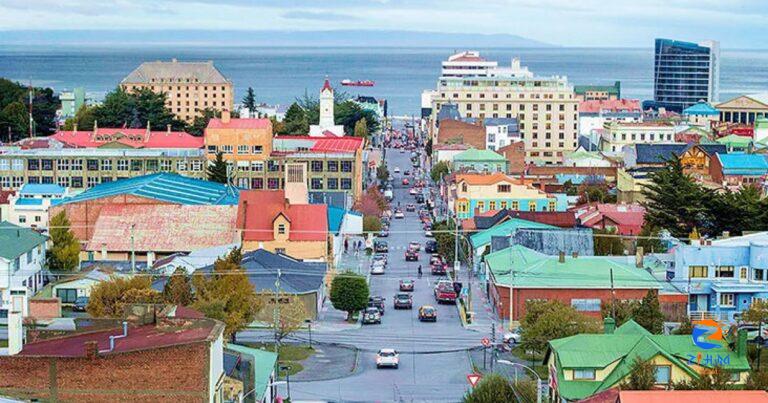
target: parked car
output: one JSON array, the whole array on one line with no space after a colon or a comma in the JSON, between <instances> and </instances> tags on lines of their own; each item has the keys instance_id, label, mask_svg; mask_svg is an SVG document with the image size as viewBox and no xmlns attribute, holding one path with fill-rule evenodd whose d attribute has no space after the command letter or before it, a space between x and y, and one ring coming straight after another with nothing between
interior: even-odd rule
<instances>
[{"instance_id":1,"label":"parked car","mask_svg":"<svg viewBox=\"0 0 768 403\"><path fill-rule=\"evenodd\" d=\"M418 194L419 192L419 190L417 188L413 187L411 189L410 187L409 193L410 195L414 195L414 196Z\"/></svg>"},{"instance_id":2,"label":"parked car","mask_svg":"<svg viewBox=\"0 0 768 403\"><path fill-rule=\"evenodd\" d=\"M401 219L405 218L405 216L402 210L400 209L396 209L394 215L395 218L397 219Z\"/></svg>"},{"instance_id":3,"label":"parked car","mask_svg":"<svg viewBox=\"0 0 768 403\"><path fill-rule=\"evenodd\" d=\"M406 207L406 211L409 212L415 212L416 208L414 204L407 204Z\"/></svg>"},{"instance_id":4,"label":"parked car","mask_svg":"<svg viewBox=\"0 0 768 403\"><path fill-rule=\"evenodd\" d=\"M402 291L414 291L414 288L415 284L413 280L408 279L404 279L399 281L399 290Z\"/></svg>"},{"instance_id":5,"label":"parked car","mask_svg":"<svg viewBox=\"0 0 768 403\"><path fill-rule=\"evenodd\" d=\"M81 296L82 297L77 297L74 303L73 307L73 311L76 311L85 312L89 301L89 297Z\"/></svg>"},{"instance_id":6,"label":"parked car","mask_svg":"<svg viewBox=\"0 0 768 403\"><path fill-rule=\"evenodd\" d=\"M405 186L409 185L410 182L409 182L408 178L403 178L401 183Z\"/></svg>"},{"instance_id":7,"label":"parked car","mask_svg":"<svg viewBox=\"0 0 768 403\"><path fill-rule=\"evenodd\" d=\"M383 241L375 241L374 244L374 252L379 253L387 253L388 251L388 246L387 242Z\"/></svg>"},{"instance_id":8,"label":"parked car","mask_svg":"<svg viewBox=\"0 0 768 403\"><path fill-rule=\"evenodd\" d=\"M412 242L409 242L408 248L417 251L417 252L421 250L421 245L419 242L415 241L410 241Z\"/></svg>"},{"instance_id":9,"label":"parked car","mask_svg":"<svg viewBox=\"0 0 768 403\"><path fill-rule=\"evenodd\" d=\"M372 257L372 261L383 261L386 265L388 262L388 258L386 254L382 253L377 253Z\"/></svg>"},{"instance_id":10,"label":"parked car","mask_svg":"<svg viewBox=\"0 0 768 403\"><path fill-rule=\"evenodd\" d=\"M406 250L405 255L405 260L408 261L418 261L419 259L419 252L416 250L410 248Z\"/></svg>"},{"instance_id":11,"label":"parked car","mask_svg":"<svg viewBox=\"0 0 768 403\"><path fill-rule=\"evenodd\" d=\"M427 321L431 321L436 322L437 318L437 312L436 308L430 305L424 305L419 308L418 317L421 322Z\"/></svg>"},{"instance_id":12,"label":"parked car","mask_svg":"<svg viewBox=\"0 0 768 403\"><path fill-rule=\"evenodd\" d=\"M436 301L440 304L445 303L449 303L454 304L457 298L457 294L452 283L448 282L439 282L435 288L434 293Z\"/></svg>"},{"instance_id":13,"label":"parked car","mask_svg":"<svg viewBox=\"0 0 768 403\"><path fill-rule=\"evenodd\" d=\"M381 314L377 307L368 307L363 311L362 324L381 324Z\"/></svg>"},{"instance_id":14,"label":"parked car","mask_svg":"<svg viewBox=\"0 0 768 403\"><path fill-rule=\"evenodd\" d=\"M369 299L368 306L378 308L382 316L383 315L384 315L385 310L385 306L384 304L385 298L380 296L370 296Z\"/></svg>"},{"instance_id":15,"label":"parked car","mask_svg":"<svg viewBox=\"0 0 768 403\"><path fill-rule=\"evenodd\" d=\"M378 236L381 237L389 237L389 228L385 226L383 226L379 232Z\"/></svg>"},{"instance_id":16,"label":"parked car","mask_svg":"<svg viewBox=\"0 0 768 403\"><path fill-rule=\"evenodd\" d=\"M421 194L417 194L416 197L416 202L419 204L423 204L425 201L425 199L423 195Z\"/></svg>"},{"instance_id":17,"label":"parked car","mask_svg":"<svg viewBox=\"0 0 768 403\"><path fill-rule=\"evenodd\" d=\"M377 354L376 358L376 362L377 368L389 367L397 369L399 366L399 355L397 351L393 349L381 349Z\"/></svg>"},{"instance_id":18,"label":"parked car","mask_svg":"<svg viewBox=\"0 0 768 403\"><path fill-rule=\"evenodd\" d=\"M521 329L518 327L512 331L504 334L503 336L503 340L505 344L509 345L510 347L520 343L521 341Z\"/></svg>"},{"instance_id":19,"label":"parked car","mask_svg":"<svg viewBox=\"0 0 768 403\"><path fill-rule=\"evenodd\" d=\"M410 174L411 174L409 170L405 170L403 173L404 176L410 176Z\"/></svg>"},{"instance_id":20,"label":"parked car","mask_svg":"<svg viewBox=\"0 0 768 403\"><path fill-rule=\"evenodd\" d=\"M399 293L394 296L394 309L412 309L413 302L412 301L412 295L405 293Z\"/></svg>"},{"instance_id":21,"label":"parked car","mask_svg":"<svg viewBox=\"0 0 768 403\"><path fill-rule=\"evenodd\" d=\"M373 275L377 275L384 274L386 269L386 265L387 264L382 261L373 261L371 265L370 273Z\"/></svg>"},{"instance_id":22,"label":"parked car","mask_svg":"<svg viewBox=\"0 0 768 403\"><path fill-rule=\"evenodd\" d=\"M425 244L425 252L430 253L436 253L437 251L437 242L434 240L427 240Z\"/></svg>"}]
</instances>

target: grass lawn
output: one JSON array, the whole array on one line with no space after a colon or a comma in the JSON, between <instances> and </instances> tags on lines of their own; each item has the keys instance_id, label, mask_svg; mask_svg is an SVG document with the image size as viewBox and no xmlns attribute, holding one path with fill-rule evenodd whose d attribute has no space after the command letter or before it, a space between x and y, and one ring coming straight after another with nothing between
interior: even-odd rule
<instances>
[{"instance_id":1,"label":"grass lawn","mask_svg":"<svg viewBox=\"0 0 768 403\"><path fill-rule=\"evenodd\" d=\"M522 347L517 346L511 350L512 355L513 355L526 363L523 365L526 365L534 369L539 376L543 379L548 379L549 375L547 366L542 364L543 355L535 354L531 355L526 353Z\"/></svg>"},{"instance_id":2,"label":"grass lawn","mask_svg":"<svg viewBox=\"0 0 768 403\"><path fill-rule=\"evenodd\" d=\"M289 371L280 370L279 377L285 377L286 375L293 375L302 371L303 367L300 362L305 360L314 354L314 349L310 349L308 346L287 344L282 344L279 351L278 358L279 365L286 366L291 366ZM269 351L274 351L274 343L246 343L250 347L263 349Z\"/></svg>"},{"instance_id":3,"label":"grass lawn","mask_svg":"<svg viewBox=\"0 0 768 403\"><path fill-rule=\"evenodd\" d=\"M8 340L0 340L0 348L3 348L8 347Z\"/></svg>"}]
</instances>

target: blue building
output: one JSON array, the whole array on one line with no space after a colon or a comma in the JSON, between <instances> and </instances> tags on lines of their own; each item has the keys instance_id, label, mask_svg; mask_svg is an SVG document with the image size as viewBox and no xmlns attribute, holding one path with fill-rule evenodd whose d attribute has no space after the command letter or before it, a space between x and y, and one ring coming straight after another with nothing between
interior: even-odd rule
<instances>
[{"instance_id":1,"label":"blue building","mask_svg":"<svg viewBox=\"0 0 768 403\"><path fill-rule=\"evenodd\" d=\"M688 310L693 318L711 317L723 321L734 321L734 314L747 310L754 299L768 299L768 231L744 236L714 241L707 245L680 245L674 251L674 271L671 275L673 285L689 294Z\"/></svg>"},{"instance_id":2,"label":"blue building","mask_svg":"<svg viewBox=\"0 0 768 403\"><path fill-rule=\"evenodd\" d=\"M715 41L708 41L700 43L695 43L664 39L656 39L655 44L654 75L654 98L651 107L655 109L662 108L680 113L685 109L703 100L709 102L717 101L719 86L719 43Z\"/></svg>"}]
</instances>

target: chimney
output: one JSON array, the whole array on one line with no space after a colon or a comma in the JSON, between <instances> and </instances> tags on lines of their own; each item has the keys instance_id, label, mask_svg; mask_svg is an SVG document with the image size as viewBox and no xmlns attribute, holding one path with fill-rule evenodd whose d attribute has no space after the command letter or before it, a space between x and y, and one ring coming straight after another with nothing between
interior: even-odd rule
<instances>
[{"instance_id":1,"label":"chimney","mask_svg":"<svg viewBox=\"0 0 768 403\"><path fill-rule=\"evenodd\" d=\"M635 259L635 263L637 268L641 268L641 270L644 266L644 249L642 246L638 246L636 250Z\"/></svg>"},{"instance_id":2,"label":"chimney","mask_svg":"<svg viewBox=\"0 0 768 403\"><path fill-rule=\"evenodd\" d=\"M24 332L22 320L22 313L18 311L12 311L8 317L8 355L15 355L22 351L24 341Z\"/></svg>"},{"instance_id":3,"label":"chimney","mask_svg":"<svg viewBox=\"0 0 768 403\"><path fill-rule=\"evenodd\" d=\"M168 124L167 127L167 133L170 134L172 130L171 129L171 124Z\"/></svg>"},{"instance_id":4,"label":"chimney","mask_svg":"<svg viewBox=\"0 0 768 403\"><path fill-rule=\"evenodd\" d=\"M572 258L576 259L577 257L578 259L578 253L577 251L573 251L572 254Z\"/></svg>"},{"instance_id":5,"label":"chimney","mask_svg":"<svg viewBox=\"0 0 768 403\"><path fill-rule=\"evenodd\" d=\"M604 320L604 334L613 334L615 330L616 325L615 324L615 320L611 317L606 317Z\"/></svg>"},{"instance_id":6,"label":"chimney","mask_svg":"<svg viewBox=\"0 0 768 403\"><path fill-rule=\"evenodd\" d=\"M722 238L725 239L726 239L730 237L730 231L723 231L722 234Z\"/></svg>"},{"instance_id":7,"label":"chimney","mask_svg":"<svg viewBox=\"0 0 768 403\"><path fill-rule=\"evenodd\" d=\"M101 248L101 259L103 260L107 260L107 252L106 243L102 243Z\"/></svg>"},{"instance_id":8,"label":"chimney","mask_svg":"<svg viewBox=\"0 0 768 403\"><path fill-rule=\"evenodd\" d=\"M73 133L76 134L78 129L78 127L77 123L74 123L73 126Z\"/></svg>"},{"instance_id":9,"label":"chimney","mask_svg":"<svg viewBox=\"0 0 768 403\"><path fill-rule=\"evenodd\" d=\"M98 356L98 342L96 341L88 341L84 343L85 358L91 358L89 359L97 358Z\"/></svg>"},{"instance_id":10,"label":"chimney","mask_svg":"<svg viewBox=\"0 0 768 403\"><path fill-rule=\"evenodd\" d=\"M559 263L565 263L565 252L561 251L560 253L559 251Z\"/></svg>"},{"instance_id":11,"label":"chimney","mask_svg":"<svg viewBox=\"0 0 768 403\"><path fill-rule=\"evenodd\" d=\"M225 124L227 124L229 123L231 119L231 115L229 110L226 109L222 111L221 116L221 122Z\"/></svg>"},{"instance_id":12,"label":"chimney","mask_svg":"<svg viewBox=\"0 0 768 403\"><path fill-rule=\"evenodd\" d=\"M740 329L737 334L737 340L735 348L736 352L739 357L745 357L747 353L747 339L748 337L746 329Z\"/></svg>"}]
</instances>

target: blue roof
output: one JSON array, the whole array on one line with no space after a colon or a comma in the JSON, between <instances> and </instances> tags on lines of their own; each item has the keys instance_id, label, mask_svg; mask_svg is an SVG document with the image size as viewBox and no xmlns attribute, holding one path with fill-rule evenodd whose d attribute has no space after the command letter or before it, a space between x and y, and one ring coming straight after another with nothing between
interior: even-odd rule
<instances>
[{"instance_id":1,"label":"blue roof","mask_svg":"<svg viewBox=\"0 0 768 403\"><path fill-rule=\"evenodd\" d=\"M329 205L327 207L327 215L328 219L329 231L330 232L335 234L339 232L341 225L346 214L351 214L355 215L362 216L360 213L353 211L348 211L338 207Z\"/></svg>"},{"instance_id":2,"label":"blue roof","mask_svg":"<svg viewBox=\"0 0 768 403\"><path fill-rule=\"evenodd\" d=\"M683 115L700 115L715 116L719 116L720 112L719 110L715 108L707 102L701 101L683 110Z\"/></svg>"},{"instance_id":3,"label":"blue roof","mask_svg":"<svg viewBox=\"0 0 768 403\"><path fill-rule=\"evenodd\" d=\"M733 175L753 175L768 172L768 162L763 155L755 154L722 154L718 153L717 156L719 159L723 168L723 173Z\"/></svg>"},{"instance_id":4,"label":"blue roof","mask_svg":"<svg viewBox=\"0 0 768 403\"><path fill-rule=\"evenodd\" d=\"M59 204L73 203L118 195L127 194L185 205L237 205L239 198L239 189L222 184L183 176L172 173L158 173L138 177L123 179L117 181L99 184L75 196L62 199Z\"/></svg>"},{"instance_id":5,"label":"blue roof","mask_svg":"<svg viewBox=\"0 0 768 403\"><path fill-rule=\"evenodd\" d=\"M21 188L19 192L20 195L29 195L52 194L58 194L63 195L66 190L64 187L54 184L24 184Z\"/></svg>"},{"instance_id":6,"label":"blue roof","mask_svg":"<svg viewBox=\"0 0 768 403\"><path fill-rule=\"evenodd\" d=\"M24 206L41 206L44 199L40 198L21 198L16 200L15 205Z\"/></svg>"}]
</instances>

